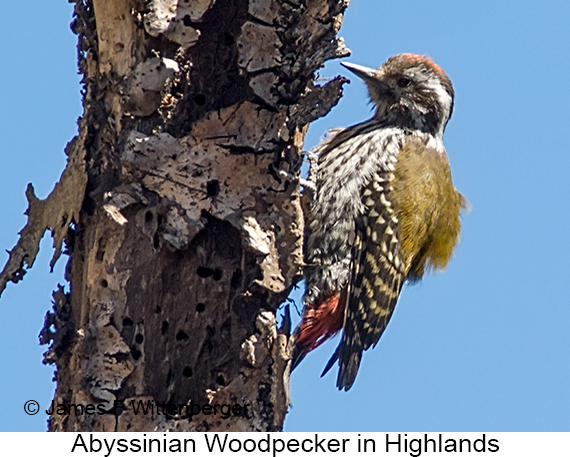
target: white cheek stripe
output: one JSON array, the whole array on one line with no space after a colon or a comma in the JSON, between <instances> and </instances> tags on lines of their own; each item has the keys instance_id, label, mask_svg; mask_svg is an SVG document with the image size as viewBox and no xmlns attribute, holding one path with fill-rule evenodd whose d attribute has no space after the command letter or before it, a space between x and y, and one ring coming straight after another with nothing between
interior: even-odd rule
<instances>
[{"instance_id":1,"label":"white cheek stripe","mask_svg":"<svg viewBox=\"0 0 570 457\"><path fill-rule=\"evenodd\" d=\"M443 129L446 124L451 108L452 102L452 98L450 95L439 82L435 82L427 85L429 89L433 90L437 98L439 103L442 107L444 112L447 116L443 118L439 129L437 135L441 137L443 136Z\"/></svg>"}]
</instances>

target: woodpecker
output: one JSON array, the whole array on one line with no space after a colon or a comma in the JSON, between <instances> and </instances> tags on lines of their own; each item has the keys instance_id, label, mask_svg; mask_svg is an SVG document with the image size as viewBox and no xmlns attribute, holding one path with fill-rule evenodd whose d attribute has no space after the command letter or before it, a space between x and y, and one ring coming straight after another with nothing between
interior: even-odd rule
<instances>
[{"instance_id":1,"label":"woodpecker","mask_svg":"<svg viewBox=\"0 0 570 457\"><path fill-rule=\"evenodd\" d=\"M412 283L421 279L426 271L445 269L459 240L460 226L459 214L466 201L453 185L447 154L443 142L444 131L453 110L454 92L450 79L429 57L413 54L399 54L390 58L376 70L348 63L342 65L366 82L375 111L372 118L351 127L333 130L310 154L309 186L305 187L308 201L305 207L305 275L306 289L302 322L293 334L292 368L296 367L306 354L343 329L339 345L323 371L323 376L338 359L339 369L336 385L339 390L349 390L354 383L363 352L377 344L391 317L405 280Z\"/></svg>"}]
</instances>

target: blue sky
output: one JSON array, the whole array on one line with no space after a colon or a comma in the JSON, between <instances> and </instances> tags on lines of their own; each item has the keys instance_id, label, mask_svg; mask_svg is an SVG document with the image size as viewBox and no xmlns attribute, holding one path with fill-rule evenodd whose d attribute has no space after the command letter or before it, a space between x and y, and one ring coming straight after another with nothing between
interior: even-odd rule
<instances>
[{"instance_id":1,"label":"blue sky","mask_svg":"<svg viewBox=\"0 0 570 457\"><path fill-rule=\"evenodd\" d=\"M338 341L333 340L308 356L292 376L292 407L284 425L287 431L570 431L570 294L568 286L570 159L566 137L569 123L570 90L566 81L570 72L568 19L570 4L560 1L411 1L387 2L351 0L341 32L353 54L347 61L375 67L397 52L428 54L449 74L456 91L455 110L445 136L456 187L468 197L473 210L463 217L462 241L446 273L427 276L419 285L405 287L391 322L376 349L366 352L355 385L348 393L335 390L336 368L323 379L319 375ZM49 193L65 165L64 146L76 132L76 120L81 112L74 37L69 30L72 7L65 2L3 2L0 17L18 18L3 23L0 34L3 70L0 74L0 208L0 263L4 263L25 221L25 186L31 181L42 199ZM37 338L56 283L63 281L63 259L50 276L51 240L45 236L38 259L21 284L8 286L0 302L2 317L0 321L0 366L4 367L0 383L0 430L45 431L45 415L27 416L22 409L26 400L34 399L47 408L53 395L52 368L41 365L42 351ZM306 149L313 147L328 128L356 123L372 115L363 84L333 61L320 74L326 78L341 73L352 79L341 102L327 117L312 124L306 139Z\"/></svg>"}]
</instances>

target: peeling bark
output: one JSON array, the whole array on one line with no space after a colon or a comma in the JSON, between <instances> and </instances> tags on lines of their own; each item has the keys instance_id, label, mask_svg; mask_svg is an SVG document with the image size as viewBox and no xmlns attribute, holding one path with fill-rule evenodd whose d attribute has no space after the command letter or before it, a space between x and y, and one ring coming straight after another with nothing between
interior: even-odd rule
<instances>
[{"instance_id":1,"label":"peeling bark","mask_svg":"<svg viewBox=\"0 0 570 457\"><path fill-rule=\"evenodd\" d=\"M41 237L47 228L53 232L55 251L52 266L60 255L64 239L70 256L67 271L70 293L60 288L54 294L54 312L47 315L41 341L50 346L44 360L57 366L56 404L95 405L105 414L69 414L51 417L50 430L147 431L272 431L281 429L289 403L287 338L290 330L277 328L275 312L301 276L303 220L299 189L295 180L283 180L278 170L299 176L302 144L308 122L326 114L341 96L343 78L336 78L321 87L313 84L314 73L326 60L348 55L342 39L336 37L348 0L150 0L144 3L126 0L77 0L73 28L79 36L79 58L84 87L84 112L77 137L67 147L68 165L50 197L40 201L28 187L28 222L0 277L0 294L8 281L17 282L34 262ZM192 411L190 405L223 405L239 405L231 417ZM179 411L136 413L133 404L178 405Z\"/></svg>"}]
</instances>

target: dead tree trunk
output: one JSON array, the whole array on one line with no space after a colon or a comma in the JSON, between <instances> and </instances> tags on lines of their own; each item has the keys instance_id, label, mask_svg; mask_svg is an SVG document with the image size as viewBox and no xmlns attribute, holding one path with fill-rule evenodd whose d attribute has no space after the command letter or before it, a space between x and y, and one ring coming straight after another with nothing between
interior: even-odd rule
<instances>
[{"instance_id":1,"label":"dead tree trunk","mask_svg":"<svg viewBox=\"0 0 570 457\"><path fill-rule=\"evenodd\" d=\"M50 431L139 431L164 430L205 431L280 431L288 406L287 331L277 330L275 313L301 275L303 221L298 183L283 178L279 170L298 176L303 138L309 122L327 113L341 95L342 78L318 87L313 84L314 73L326 60L348 54L337 34L347 0L76 0L73 28L79 36L79 59L84 85L84 112L77 135L67 147L68 166L49 198L39 201L29 186L28 222L0 278L0 293L8 281L18 281L34 260L41 235L49 228L53 236L56 262L64 241L69 255L67 274L71 291L57 290L53 314L48 314L41 338L50 345L45 361L57 365L57 389L54 400L63 413L50 418ZM226 418L221 409L195 409L207 405L237 405ZM95 415L76 406L95 405Z\"/></svg>"}]
</instances>

